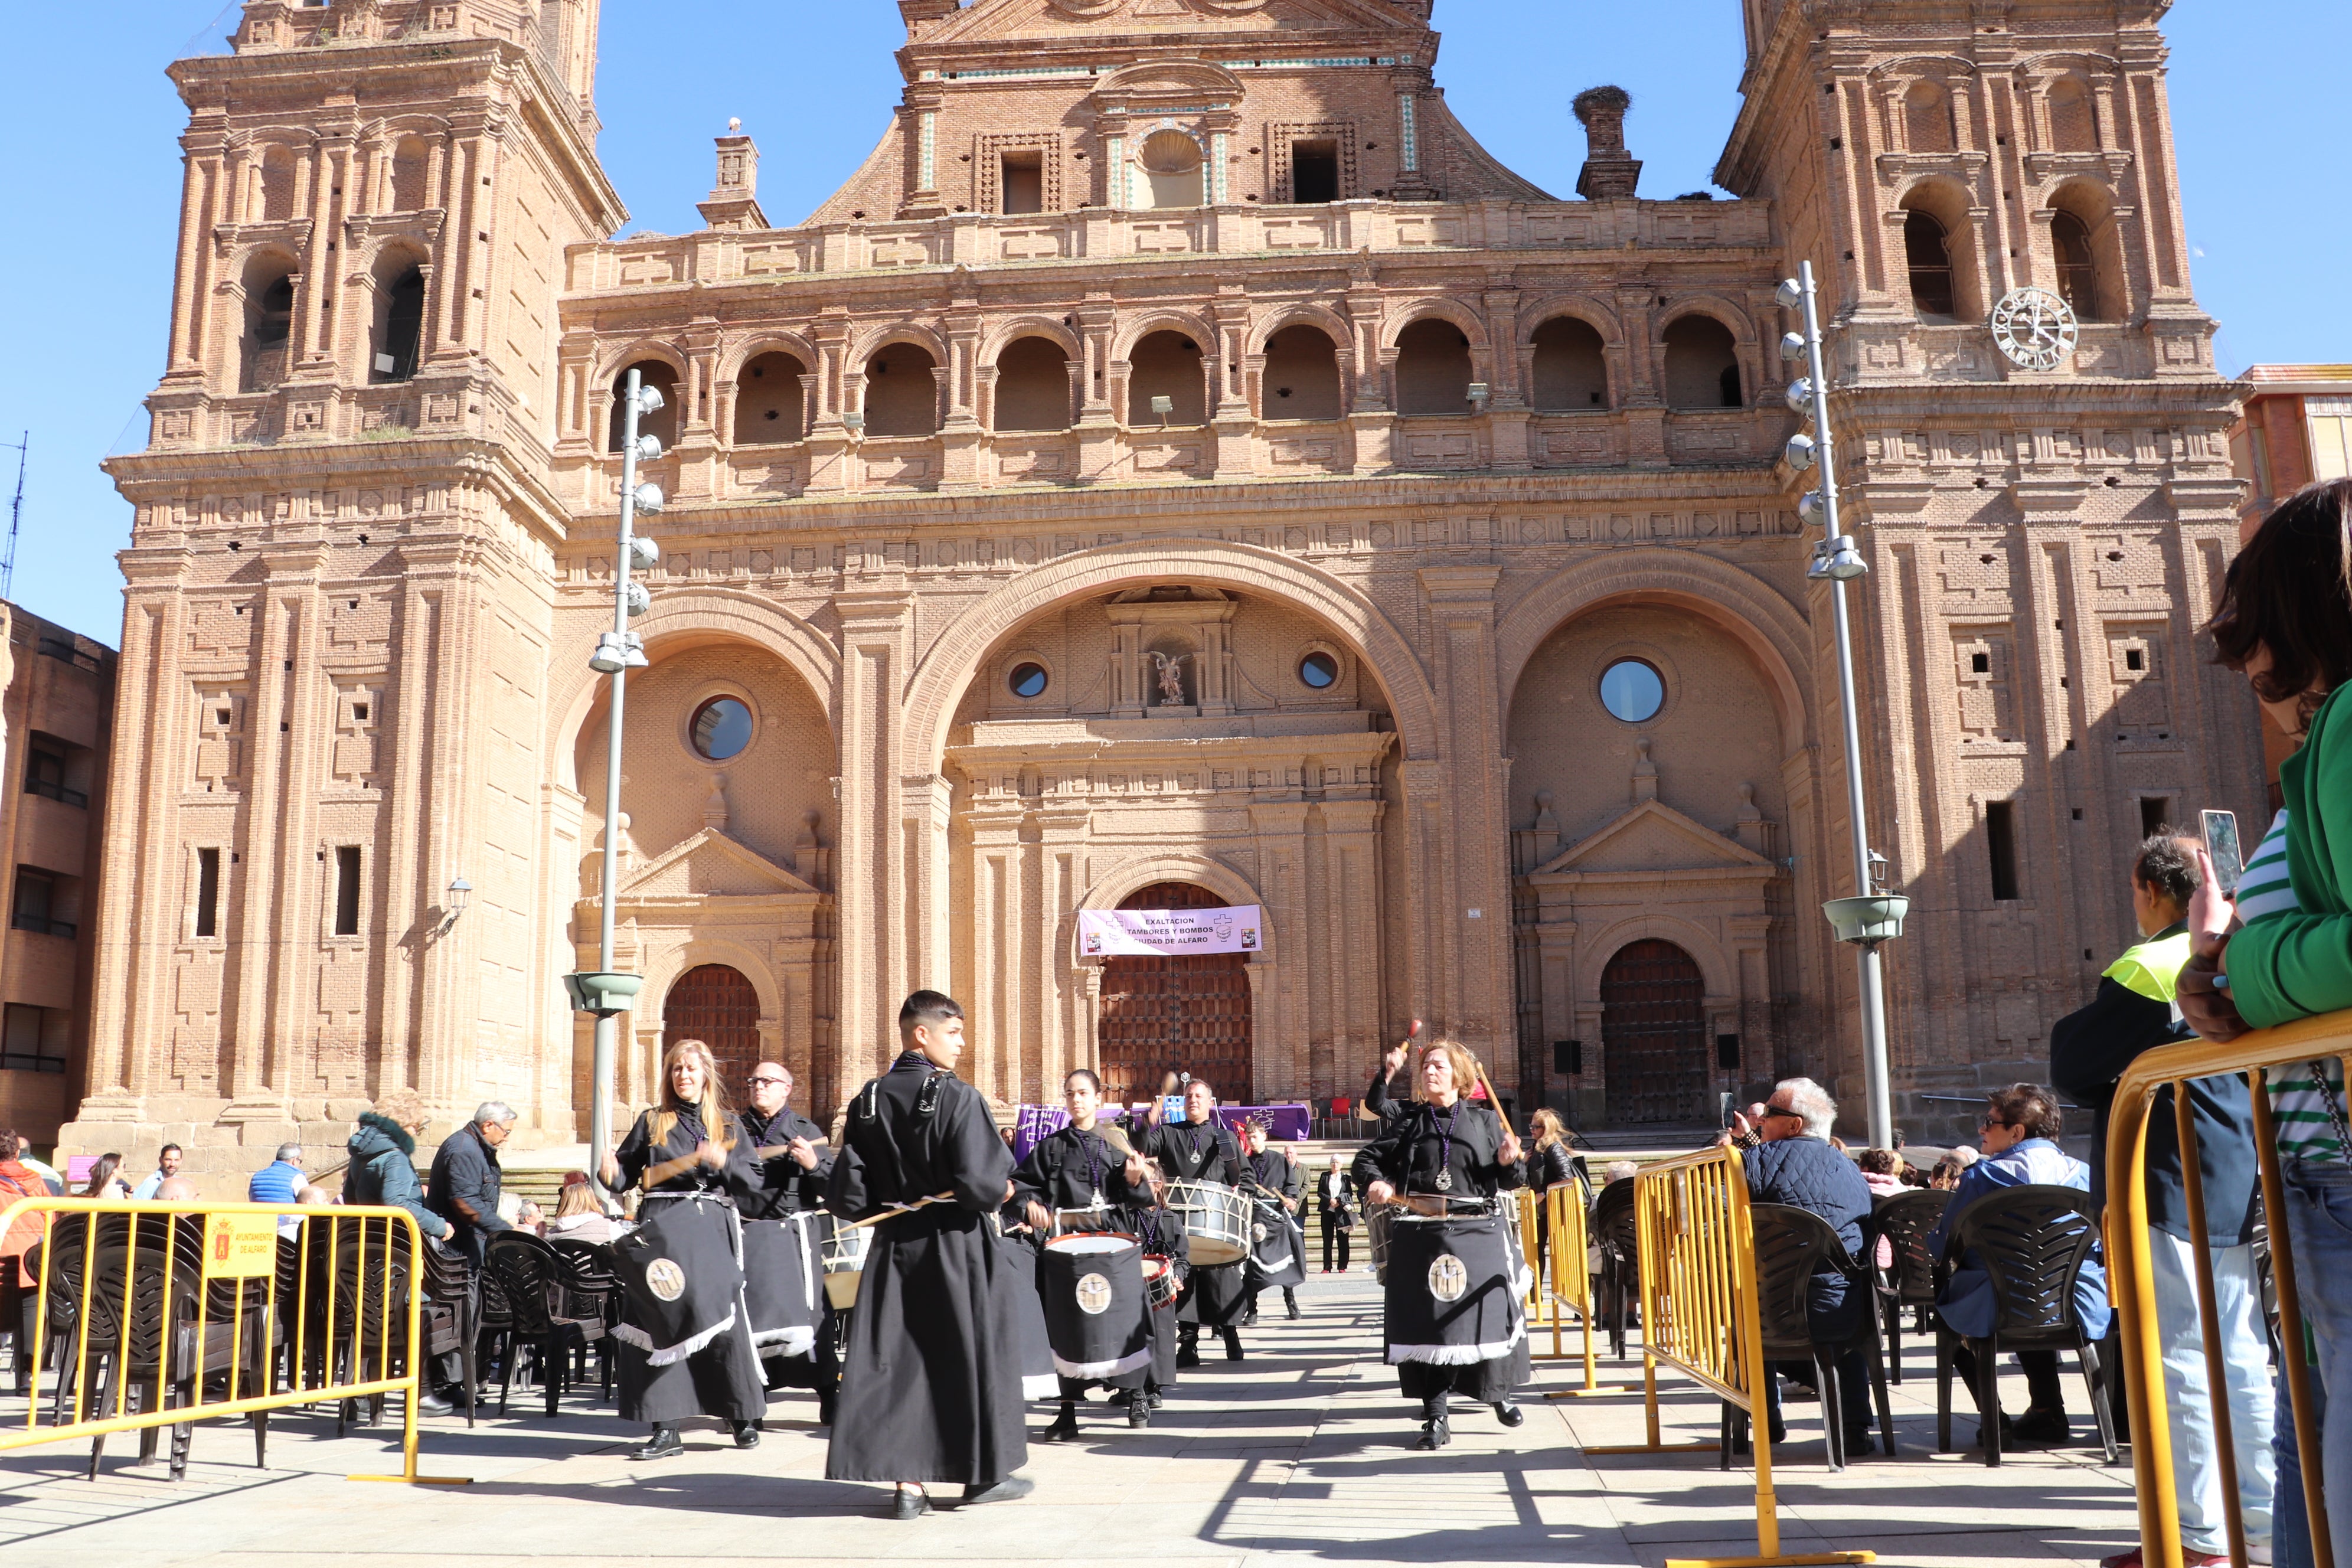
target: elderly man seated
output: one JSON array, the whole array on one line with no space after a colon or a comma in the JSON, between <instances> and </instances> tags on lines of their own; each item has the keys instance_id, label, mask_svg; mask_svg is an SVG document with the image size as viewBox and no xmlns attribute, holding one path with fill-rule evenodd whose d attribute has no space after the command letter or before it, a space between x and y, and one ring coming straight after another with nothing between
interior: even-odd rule
<instances>
[{"instance_id":1,"label":"elderly man seated","mask_svg":"<svg viewBox=\"0 0 2352 1568\"><path fill-rule=\"evenodd\" d=\"M1723 1141L1738 1142L1745 1151L1743 1164L1752 1201L1801 1208L1821 1216L1836 1232L1850 1258L1861 1256L1863 1221L1872 1213L1873 1196L1855 1163L1830 1142L1838 1109L1831 1095L1813 1080L1800 1078L1780 1081L1752 1124L1748 1116L1735 1115L1733 1131ZM1853 1335L1872 1306L1869 1286L1857 1286L1843 1272L1827 1270L1815 1274L1808 1292L1808 1326L1819 1341L1842 1341ZM1843 1352L1837 1364L1846 1452L1851 1456L1868 1452L1874 1428L1867 1361L1859 1347ZM1767 1389L1772 1438L1780 1442L1784 1435L1776 1384ZM1781 1363L1779 1371L1799 1382L1810 1383L1814 1371L1808 1363Z\"/></svg>"}]
</instances>

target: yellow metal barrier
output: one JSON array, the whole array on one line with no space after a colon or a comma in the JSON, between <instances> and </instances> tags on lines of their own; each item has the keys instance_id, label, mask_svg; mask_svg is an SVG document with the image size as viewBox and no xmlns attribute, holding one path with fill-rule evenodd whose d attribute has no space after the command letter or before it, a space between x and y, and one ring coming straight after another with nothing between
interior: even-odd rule
<instances>
[{"instance_id":1,"label":"yellow metal barrier","mask_svg":"<svg viewBox=\"0 0 2352 1568\"><path fill-rule=\"evenodd\" d=\"M421 1330L422 1239L414 1217L402 1208L131 1201L35 1196L0 1209L0 1237L40 1233L19 1265L23 1289L32 1294L32 1331L17 1355L30 1369L30 1397L23 1428L0 1428L0 1452L136 1430L148 1431L305 1405L390 1394L406 1396L402 1473L349 1479L457 1486L467 1479L418 1474L418 1397L425 1349ZM54 1350L57 1379L45 1402L42 1374ZM300 1218L300 1226L281 1240L280 1218ZM132 1387L146 1391L133 1409Z\"/></svg>"},{"instance_id":2,"label":"yellow metal barrier","mask_svg":"<svg viewBox=\"0 0 2352 1568\"><path fill-rule=\"evenodd\" d=\"M2251 1078L2258 1163L2280 1318L2280 1337L2315 1563L2332 1562L2297 1269L2287 1226L2268 1080L2271 1070L2334 1057L2352 1065L2352 1013L2336 1013L2247 1035L2227 1045L2193 1041L2149 1051L2135 1061L2116 1085L2106 1151L2110 1293L2118 1315L2144 1560L2148 1568L2180 1568L2182 1552L2167 1396L2163 1384L2146 1198L2146 1138L2157 1091L2172 1084L2216 1443L2231 1556L2242 1568L2249 1560L2239 1498L2222 1350L2211 1330L2217 1315L2191 1109L2183 1085L2195 1079L2243 1072Z\"/></svg>"},{"instance_id":3,"label":"yellow metal barrier","mask_svg":"<svg viewBox=\"0 0 2352 1568\"><path fill-rule=\"evenodd\" d=\"M1759 1288L1748 1191L1738 1150L1727 1145L1658 1162L1641 1170L1635 1186L1648 1443L1589 1448L1591 1454L1634 1454L1717 1449L1717 1440L1671 1444L1663 1442L1656 1369L1664 1362L1748 1416L1755 1463L1758 1556L1667 1561L1667 1568L1779 1568L1783 1565L1874 1563L1874 1552L1862 1551L1780 1555L1766 1394L1769 1373L1763 1360Z\"/></svg>"},{"instance_id":4,"label":"yellow metal barrier","mask_svg":"<svg viewBox=\"0 0 2352 1568\"><path fill-rule=\"evenodd\" d=\"M1587 1215L1580 1184L1571 1180L1550 1187L1541 1198L1548 1232L1548 1259L1538 1259L1531 1245L1529 1265L1537 1279L1536 1295L1552 1338L1552 1350L1533 1355L1536 1362L1582 1361L1584 1375L1583 1387L1549 1392L1546 1398L1567 1398L1619 1392L1618 1387L1598 1384ZM1564 1349L1562 1310L1573 1313L1581 1334L1581 1354ZM1537 1202L1532 1194L1521 1194L1528 1209ZM1527 1234L1537 1234L1531 1222Z\"/></svg>"}]
</instances>

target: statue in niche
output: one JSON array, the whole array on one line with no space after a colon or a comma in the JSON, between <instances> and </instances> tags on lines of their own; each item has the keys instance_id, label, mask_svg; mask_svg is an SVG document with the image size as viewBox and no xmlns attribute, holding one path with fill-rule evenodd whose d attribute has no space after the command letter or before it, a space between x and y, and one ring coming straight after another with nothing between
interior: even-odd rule
<instances>
[{"instance_id":1,"label":"statue in niche","mask_svg":"<svg viewBox=\"0 0 2352 1568\"><path fill-rule=\"evenodd\" d=\"M1160 694L1160 706L1181 706L1186 704L1181 668L1183 663L1194 656L1188 654L1171 656L1154 651L1151 656L1157 674L1157 680Z\"/></svg>"}]
</instances>

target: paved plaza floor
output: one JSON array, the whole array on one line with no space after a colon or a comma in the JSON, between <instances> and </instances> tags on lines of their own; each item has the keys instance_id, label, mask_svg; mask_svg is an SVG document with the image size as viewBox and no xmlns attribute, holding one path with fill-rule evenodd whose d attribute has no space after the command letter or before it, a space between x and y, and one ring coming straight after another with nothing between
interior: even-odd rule
<instances>
[{"instance_id":1,"label":"paved plaza floor","mask_svg":"<svg viewBox=\"0 0 2352 1568\"><path fill-rule=\"evenodd\" d=\"M172 1484L160 1467L136 1467L137 1436L113 1437L99 1480L86 1481L87 1444L0 1456L0 1556L45 1568L159 1568L163 1565L527 1562L543 1567L690 1558L719 1564L790 1560L799 1568L877 1562L1028 1564L1055 1560L1263 1565L1279 1563L1632 1564L1753 1552L1752 1471L1720 1471L1713 1453L1588 1458L1581 1447L1642 1440L1639 1360L1602 1369L1635 1393L1548 1402L1539 1392L1570 1386L1569 1364L1540 1365L1523 1428L1507 1434L1485 1409L1458 1411L1454 1446L1433 1455L1411 1450L1415 1421L1379 1357L1379 1291L1361 1271L1309 1279L1302 1322L1270 1320L1244 1333L1250 1359L1191 1373L1148 1431L1130 1433L1120 1412L1090 1401L1080 1444L1031 1447L1032 1498L900 1524L877 1516L887 1491L823 1480L824 1443L808 1394L780 1394L761 1447L740 1453L716 1428L690 1432L688 1456L647 1466L623 1458L636 1436L586 1391L552 1421L519 1390L509 1418L427 1420L425 1470L473 1479L456 1489L354 1484L346 1473L397 1469L397 1433L335 1434L331 1415L296 1412L273 1420L267 1471L255 1469L248 1429L219 1422L197 1430L189 1478ZM1790 1405L1791 1441L1775 1449L1784 1552L1866 1548L1900 1565L2090 1563L2136 1540L2128 1467L2109 1468L2087 1439L2062 1450L2014 1453L1991 1470L1974 1453L1935 1455L1933 1346L1906 1337L1909 1382L1894 1391L1902 1457L1872 1456L1834 1477L1822 1468L1817 1404ZM1712 1437L1715 1406L1670 1382L1669 1438ZM2069 1395L2085 1429L2081 1384L2069 1368ZM2013 1372L2004 1395L2021 1409L2025 1391ZM1954 1437L1969 1442L1974 1416L1960 1415Z\"/></svg>"}]
</instances>

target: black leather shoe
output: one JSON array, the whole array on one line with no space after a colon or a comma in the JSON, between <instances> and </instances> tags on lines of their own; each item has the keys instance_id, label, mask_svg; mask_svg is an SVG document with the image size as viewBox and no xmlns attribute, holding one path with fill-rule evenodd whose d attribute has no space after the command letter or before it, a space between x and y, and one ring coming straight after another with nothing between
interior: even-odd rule
<instances>
[{"instance_id":1,"label":"black leather shoe","mask_svg":"<svg viewBox=\"0 0 2352 1568\"><path fill-rule=\"evenodd\" d=\"M1197 1337L1180 1338L1175 1364L1180 1368L1199 1368L1202 1364Z\"/></svg>"},{"instance_id":2,"label":"black leather shoe","mask_svg":"<svg viewBox=\"0 0 2352 1568\"><path fill-rule=\"evenodd\" d=\"M1258 1311L1254 1308L1246 1312L1242 1321L1241 1326L1245 1327L1255 1326L1258 1321Z\"/></svg>"},{"instance_id":3,"label":"black leather shoe","mask_svg":"<svg viewBox=\"0 0 2352 1568\"><path fill-rule=\"evenodd\" d=\"M1046 1443L1062 1443L1075 1440L1080 1436L1074 1403L1066 1400L1061 1406L1058 1418L1039 1436L1039 1441Z\"/></svg>"},{"instance_id":4,"label":"black leather shoe","mask_svg":"<svg viewBox=\"0 0 2352 1568\"><path fill-rule=\"evenodd\" d=\"M1292 1321L1299 1321L1302 1317L1302 1313L1294 1295L1291 1291L1286 1289L1285 1296L1288 1318Z\"/></svg>"},{"instance_id":5,"label":"black leather shoe","mask_svg":"<svg viewBox=\"0 0 2352 1568\"><path fill-rule=\"evenodd\" d=\"M837 1403L837 1394L829 1391L820 1394L820 1398L817 1425L828 1427L834 1425Z\"/></svg>"},{"instance_id":6,"label":"black leather shoe","mask_svg":"<svg viewBox=\"0 0 2352 1568\"><path fill-rule=\"evenodd\" d=\"M1238 1330L1234 1328L1226 1328L1223 1334L1227 1362L1242 1362L1244 1358Z\"/></svg>"},{"instance_id":7,"label":"black leather shoe","mask_svg":"<svg viewBox=\"0 0 2352 1568\"><path fill-rule=\"evenodd\" d=\"M1128 1409L1128 1422L1131 1430L1148 1427L1150 1424L1152 1401L1145 1392L1139 1390L1130 1394Z\"/></svg>"},{"instance_id":8,"label":"black leather shoe","mask_svg":"<svg viewBox=\"0 0 2352 1568\"><path fill-rule=\"evenodd\" d=\"M646 1443L629 1454L628 1458L635 1461L647 1461L678 1456L687 1451L677 1426L670 1425L656 1426Z\"/></svg>"},{"instance_id":9,"label":"black leather shoe","mask_svg":"<svg viewBox=\"0 0 2352 1568\"><path fill-rule=\"evenodd\" d=\"M2064 1411L2032 1407L2016 1418L2012 1426L2004 1429L2005 1438L2012 1435L2019 1445L2064 1445L2071 1440L2071 1425Z\"/></svg>"},{"instance_id":10,"label":"black leather shoe","mask_svg":"<svg viewBox=\"0 0 2352 1568\"><path fill-rule=\"evenodd\" d=\"M961 1500L962 1505L969 1506L1015 1500L1028 1495L1034 1490L1035 1482L1030 1478L1016 1475L1005 1479L989 1487L976 1489L968 1486Z\"/></svg>"},{"instance_id":11,"label":"black leather shoe","mask_svg":"<svg viewBox=\"0 0 2352 1568\"><path fill-rule=\"evenodd\" d=\"M902 1488L897 1491L890 1517L900 1521L914 1520L932 1511L927 1492L920 1490L910 1490Z\"/></svg>"},{"instance_id":12,"label":"black leather shoe","mask_svg":"<svg viewBox=\"0 0 2352 1568\"><path fill-rule=\"evenodd\" d=\"M1163 1398L1161 1391L1155 1386L1147 1391L1147 1402L1150 1409L1157 1410L1162 1407Z\"/></svg>"},{"instance_id":13,"label":"black leather shoe","mask_svg":"<svg viewBox=\"0 0 2352 1568\"><path fill-rule=\"evenodd\" d=\"M1523 1426L1526 1418L1523 1411L1516 1403L1509 1401L1498 1401L1492 1405L1497 1418L1506 1428L1516 1428Z\"/></svg>"},{"instance_id":14,"label":"black leather shoe","mask_svg":"<svg viewBox=\"0 0 2352 1568\"><path fill-rule=\"evenodd\" d=\"M761 1440L760 1423L744 1421L733 1423L734 1445L740 1449L749 1449L756 1447Z\"/></svg>"},{"instance_id":15,"label":"black leather shoe","mask_svg":"<svg viewBox=\"0 0 2352 1568\"><path fill-rule=\"evenodd\" d=\"M1451 1439L1448 1413L1441 1401L1433 1407L1424 1407L1428 1412L1423 1424L1422 1435L1415 1446L1418 1450L1433 1451L1448 1445Z\"/></svg>"}]
</instances>

